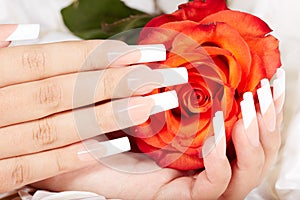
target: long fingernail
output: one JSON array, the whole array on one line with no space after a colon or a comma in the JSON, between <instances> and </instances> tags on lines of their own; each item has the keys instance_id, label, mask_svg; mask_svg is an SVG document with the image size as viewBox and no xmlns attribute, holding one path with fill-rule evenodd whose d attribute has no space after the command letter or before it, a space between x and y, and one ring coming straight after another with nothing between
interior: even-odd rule
<instances>
[{"instance_id":1,"label":"long fingernail","mask_svg":"<svg viewBox=\"0 0 300 200\"><path fill-rule=\"evenodd\" d=\"M213 125L215 137L216 149L217 152L221 158L226 158L226 141L225 128L223 112L221 111L219 111L215 113L215 117L213 119Z\"/></svg>"},{"instance_id":2,"label":"long fingernail","mask_svg":"<svg viewBox=\"0 0 300 200\"><path fill-rule=\"evenodd\" d=\"M37 39L39 34L40 26L41 25L35 24L21 24L15 25L17 24L10 24L8 25L0 25L1 32L0 37L0 41L11 41L26 40Z\"/></svg>"},{"instance_id":3,"label":"long fingernail","mask_svg":"<svg viewBox=\"0 0 300 200\"><path fill-rule=\"evenodd\" d=\"M250 143L254 146L257 147L259 146L259 139L258 124L257 120L255 107L252 93L250 92L248 92L243 95L244 99L240 104L241 108L242 115L245 131Z\"/></svg>"},{"instance_id":4,"label":"long fingernail","mask_svg":"<svg viewBox=\"0 0 300 200\"><path fill-rule=\"evenodd\" d=\"M79 159L83 161L90 161L98 158L102 158L118 154L132 150L131 149L131 148L129 140L127 137L122 137L124 138L120 138L112 140L101 142L99 142L95 140L91 140L86 143L84 149L80 149L77 154Z\"/></svg>"},{"instance_id":5,"label":"long fingernail","mask_svg":"<svg viewBox=\"0 0 300 200\"><path fill-rule=\"evenodd\" d=\"M108 54L108 58L109 62L114 62L118 60L118 59L122 59L123 56L127 56L131 54L134 54L138 56L138 59L134 59L137 56L133 56L134 64L134 63L138 63L155 62L162 61L166 60L166 49L164 45L162 44L153 44L151 45L131 45L114 48L112 48ZM121 61L118 62L122 63Z\"/></svg>"},{"instance_id":6,"label":"long fingernail","mask_svg":"<svg viewBox=\"0 0 300 200\"><path fill-rule=\"evenodd\" d=\"M276 124L276 114L275 107L273 101L272 94L269 81L267 80L269 79L264 79L262 80L261 81L261 88L258 89L257 92L258 97L259 101L260 109L264 123L268 130L272 132L273 131L275 130Z\"/></svg>"},{"instance_id":7,"label":"long fingernail","mask_svg":"<svg viewBox=\"0 0 300 200\"><path fill-rule=\"evenodd\" d=\"M202 154L200 156L201 158L205 158L206 157L214 151L216 150L216 148L215 137L213 136L209 137L208 137L205 142L202 148Z\"/></svg>"},{"instance_id":8,"label":"long fingernail","mask_svg":"<svg viewBox=\"0 0 300 200\"><path fill-rule=\"evenodd\" d=\"M169 68L153 70L146 66L136 67L132 72L130 72L126 78L128 82L128 86L133 92L138 93L148 93L152 91L153 89L171 86L183 84L188 82L188 73L186 68L185 67L175 68Z\"/></svg>"},{"instance_id":9,"label":"long fingernail","mask_svg":"<svg viewBox=\"0 0 300 200\"><path fill-rule=\"evenodd\" d=\"M118 124L118 128L121 129L127 128L131 126L137 125L143 123L148 120L149 116L155 114L175 108L177 108L179 104L177 95L175 91L168 92L160 93L143 97L133 97L129 99L125 99L119 100L113 102L113 107L115 115L116 121Z\"/></svg>"},{"instance_id":10,"label":"long fingernail","mask_svg":"<svg viewBox=\"0 0 300 200\"><path fill-rule=\"evenodd\" d=\"M147 96L147 98L151 98L154 102L154 106L152 109L150 114L153 115L158 113L176 108L179 106L178 97L176 91L168 91L170 92L166 92Z\"/></svg>"},{"instance_id":11,"label":"long fingernail","mask_svg":"<svg viewBox=\"0 0 300 200\"><path fill-rule=\"evenodd\" d=\"M166 60L166 49L164 45L162 44L151 44L149 45L130 45L130 46L139 50L141 55L140 59L136 62L138 63L140 63L153 62L162 61Z\"/></svg>"},{"instance_id":12,"label":"long fingernail","mask_svg":"<svg viewBox=\"0 0 300 200\"><path fill-rule=\"evenodd\" d=\"M277 69L276 76L276 78L273 82L273 91L274 95L273 97L274 99L276 112L279 113L282 111L284 104L285 100L285 96L286 78L286 74L284 69L280 68L281 69Z\"/></svg>"}]
</instances>

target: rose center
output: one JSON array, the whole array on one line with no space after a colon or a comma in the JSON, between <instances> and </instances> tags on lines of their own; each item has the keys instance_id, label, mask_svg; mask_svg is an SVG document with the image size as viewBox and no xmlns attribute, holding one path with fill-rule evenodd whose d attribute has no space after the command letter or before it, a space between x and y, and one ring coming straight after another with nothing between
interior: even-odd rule
<instances>
[{"instance_id":1,"label":"rose center","mask_svg":"<svg viewBox=\"0 0 300 200\"><path fill-rule=\"evenodd\" d=\"M193 89L195 90L191 90L185 97L182 98L186 98L185 105L185 109L190 113L197 114L195 113L205 112L207 109L207 105L208 105L210 101L210 97L208 93L200 89Z\"/></svg>"}]
</instances>

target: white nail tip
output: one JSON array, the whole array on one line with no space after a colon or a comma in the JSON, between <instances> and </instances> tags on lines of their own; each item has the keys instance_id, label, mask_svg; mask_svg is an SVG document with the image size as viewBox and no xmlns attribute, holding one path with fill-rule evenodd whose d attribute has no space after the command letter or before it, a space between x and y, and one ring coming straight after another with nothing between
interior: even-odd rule
<instances>
[{"instance_id":1,"label":"white nail tip","mask_svg":"<svg viewBox=\"0 0 300 200\"><path fill-rule=\"evenodd\" d=\"M168 92L160 93L152 95L146 96L149 97L154 101L154 106L150 114L151 115L155 114L172 109L176 108L179 106L178 99L176 92L177 91L170 91Z\"/></svg>"},{"instance_id":2,"label":"white nail tip","mask_svg":"<svg viewBox=\"0 0 300 200\"><path fill-rule=\"evenodd\" d=\"M215 136L215 140L216 144L218 144L224 135L225 138L225 130L224 119L223 112L221 111L219 111L215 113L215 117L213 119L213 125Z\"/></svg>"},{"instance_id":3,"label":"white nail tip","mask_svg":"<svg viewBox=\"0 0 300 200\"><path fill-rule=\"evenodd\" d=\"M286 77L285 71L282 69L277 69L276 75L276 79L273 81L273 85L274 91L273 90L274 96L274 100L278 100L281 96L285 94L286 81L285 75Z\"/></svg>"},{"instance_id":4,"label":"white nail tip","mask_svg":"<svg viewBox=\"0 0 300 200\"><path fill-rule=\"evenodd\" d=\"M40 27L40 25L38 24L19 24L16 29L6 40L7 41L11 41L26 40L37 39L39 35Z\"/></svg>"},{"instance_id":5,"label":"white nail tip","mask_svg":"<svg viewBox=\"0 0 300 200\"><path fill-rule=\"evenodd\" d=\"M166 49L164 45L162 44L152 44L150 45L130 45L130 47L133 47L139 50L140 50L141 55L140 59L137 63L153 62L162 61L166 60Z\"/></svg>"},{"instance_id":6,"label":"white nail tip","mask_svg":"<svg viewBox=\"0 0 300 200\"><path fill-rule=\"evenodd\" d=\"M159 72L163 76L164 80L162 84L163 87L178 85L183 84L188 82L188 72L186 68L184 67L181 67L177 68L171 68L157 69L153 71Z\"/></svg>"},{"instance_id":7,"label":"white nail tip","mask_svg":"<svg viewBox=\"0 0 300 200\"><path fill-rule=\"evenodd\" d=\"M98 142L105 147L106 151L104 157L106 157L129 151L131 148L129 140L127 137L122 137L124 138L120 138L103 142Z\"/></svg>"},{"instance_id":8,"label":"white nail tip","mask_svg":"<svg viewBox=\"0 0 300 200\"><path fill-rule=\"evenodd\" d=\"M246 129L248 129L250 126L252 122L256 117L256 113L255 108L253 96L251 92L248 92L244 94L244 100L240 103L242 115L243 120L245 128Z\"/></svg>"},{"instance_id":9,"label":"white nail tip","mask_svg":"<svg viewBox=\"0 0 300 200\"><path fill-rule=\"evenodd\" d=\"M273 101L272 97L272 93L270 87L269 81L267 79L263 79L261 82L261 86L263 86L257 90L257 94L258 96L261 113L264 115L267 112Z\"/></svg>"}]
</instances>

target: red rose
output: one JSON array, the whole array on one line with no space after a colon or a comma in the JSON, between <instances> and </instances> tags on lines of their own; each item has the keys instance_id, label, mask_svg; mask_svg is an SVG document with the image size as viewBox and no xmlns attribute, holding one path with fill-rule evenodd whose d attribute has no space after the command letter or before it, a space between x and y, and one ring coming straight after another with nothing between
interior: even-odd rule
<instances>
[{"instance_id":1,"label":"red rose","mask_svg":"<svg viewBox=\"0 0 300 200\"><path fill-rule=\"evenodd\" d=\"M167 60L156 65L160 67L176 67L185 66L189 73L189 84L163 89L166 90L173 89L177 91L180 103L180 108L153 116L145 123L132 129L135 133L135 140L140 150L154 159L161 166L184 170L203 168L203 161L201 157L201 148L205 141L206 137L213 135L211 119L216 111L222 110L224 114L227 141L230 141L230 135L233 126L240 116L240 110L238 104L244 92L251 91L255 93L261 79L266 78L271 79L277 68L281 65L277 39L270 35L271 30L267 24L255 16L245 13L228 9L225 0L197 0L179 6L179 10L172 14L162 15L149 22L141 33L139 43L144 44L163 43L167 47L168 53ZM155 92L162 92L163 90L156 90ZM156 27L155 29L148 27Z\"/></svg>"}]
</instances>

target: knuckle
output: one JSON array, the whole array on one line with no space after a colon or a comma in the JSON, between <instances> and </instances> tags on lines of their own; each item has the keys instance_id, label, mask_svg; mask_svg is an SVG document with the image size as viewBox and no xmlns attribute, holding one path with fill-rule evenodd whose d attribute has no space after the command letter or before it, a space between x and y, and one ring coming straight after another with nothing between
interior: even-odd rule
<instances>
[{"instance_id":1,"label":"knuckle","mask_svg":"<svg viewBox=\"0 0 300 200\"><path fill-rule=\"evenodd\" d=\"M113 88L113 80L115 80L115 79L112 73L108 72L105 72L102 76L102 92L103 98L105 98L106 99L111 97L112 96Z\"/></svg>"},{"instance_id":2,"label":"knuckle","mask_svg":"<svg viewBox=\"0 0 300 200\"><path fill-rule=\"evenodd\" d=\"M30 174L30 170L28 162L26 162L26 160L20 157L18 157L14 159L14 161L10 176L11 178L11 182L13 186L22 186L26 184L26 183L29 179Z\"/></svg>"},{"instance_id":3,"label":"knuckle","mask_svg":"<svg viewBox=\"0 0 300 200\"><path fill-rule=\"evenodd\" d=\"M62 91L61 86L57 85L59 84L46 82L42 84L38 90L37 95L37 103L40 105L48 107L58 107L61 101L61 99Z\"/></svg>"},{"instance_id":4,"label":"knuckle","mask_svg":"<svg viewBox=\"0 0 300 200\"><path fill-rule=\"evenodd\" d=\"M26 72L29 72L34 74L38 76L38 77L42 77L44 75L45 71L45 63L46 59L45 58L45 54L44 50L40 47L28 51L28 50L23 53L22 58L22 65Z\"/></svg>"},{"instance_id":5,"label":"knuckle","mask_svg":"<svg viewBox=\"0 0 300 200\"><path fill-rule=\"evenodd\" d=\"M86 41L80 41L79 44L79 51L80 59L82 60L85 67L89 67L86 69L90 70L94 70L98 69L98 67L93 61L93 55L94 51L93 51L98 43L99 43L98 41L88 40Z\"/></svg>"},{"instance_id":6,"label":"knuckle","mask_svg":"<svg viewBox=\"0 0 300 200\"><path fill-rule=\"evenodd\" d=\"M32 137L35 144L38 148L53 144L57 139L57 131L55 126L51 117L47 117L49 118L42 119L37 121L32 133Z\"/></svg>"},{"instance_id":7,"label":"knuckle","mask_svg":"<svg viewBox=\"0 0 300 200\"><path fill-rule=\"evenodd\" d=\"M57 150L55 151L54 152L54 156L56 168L56 170L59 174L60 173L66 172L69 168L67 160L69 159L65 159L63 155L64 155L64 152L61 150Z\"/></svg>"},{"instance_id":8,"label":"knuckle","mask_svg":"<svg viewBox=\"0 0 300 200\"><path fill-rule=\"evenodd\" d=\"M7 110L9 107L9 101L7 101L7 97L8 97L7 93L4 92L3 89L0 89L0 111L1 115L2 113L4 114Z\"/></svg>"},{"instance_id":9,"label":"knuckle","mask_svg":"<svg viewBox=\"0 0 300 200\"><path fill-rule=\"evenodd\" d=\"M107 132L113 131L114 129L114 122L111 117L112 115L109 110L105 109L102 108L97 106L95 111L96 113L96 118L98 125L98 129L99 127L102 133Z\"/></svg>"}]
</instances>

